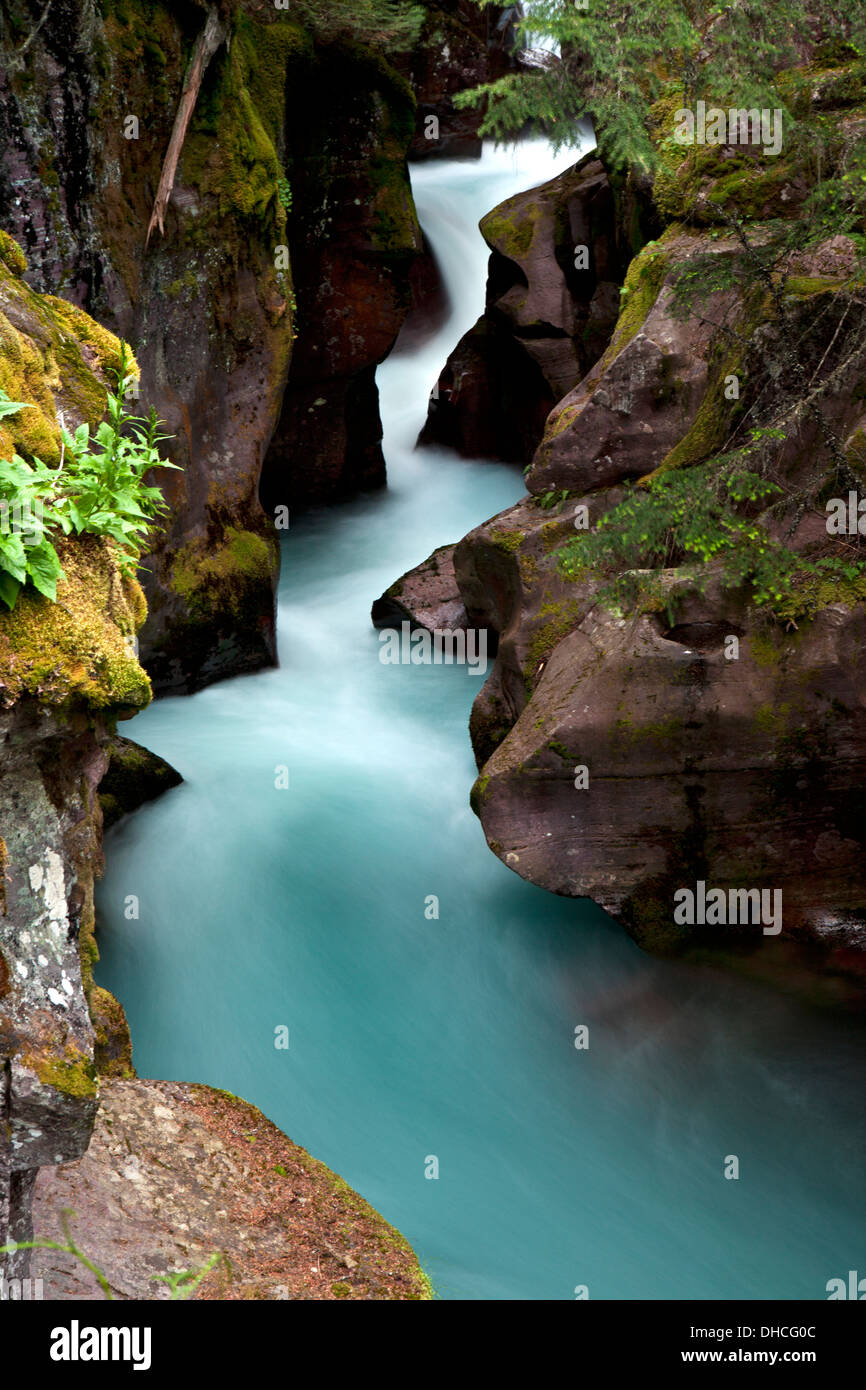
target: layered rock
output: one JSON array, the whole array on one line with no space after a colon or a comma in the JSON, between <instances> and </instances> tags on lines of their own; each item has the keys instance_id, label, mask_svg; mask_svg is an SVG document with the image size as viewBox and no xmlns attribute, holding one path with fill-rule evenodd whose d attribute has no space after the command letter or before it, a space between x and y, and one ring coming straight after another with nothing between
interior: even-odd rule
<instances>
[{"instance_id":1,"label":"layered rock","mask_svg":"<svg viewBox=\"0 0 866 1390\"><path fill-rule=\"evenodd\" d=\"M462 596L501 633L496 667L474 706L470 728L482 772L472 797L491 847L518 873L560 894L592 897L620 919L641 945L653 950L701 949L710 944L768 945L761 925L733 928L674 921L674 893L699 881L729 889L772 887L783 895L783 937L816 949L824 972L866 975L862 828L864 619L857 583L826 583L807 618L780 628L759 615L745 590L725 586L711 566L701 595L679 570L662 571L645 609L612 611L598 601L600 574L565 575L557 554L576 524L590 531L623 495L621 483L634 475L689 465L722 447L742 410L760 398L761 373L777 374L784 350L772 322L756 318L740 294L719 290L687 319L672 317L669 275L711 245L674 229L635 262L632 294L605 359L555 411L528 478L538 493L472 533L456 548L455 565ZM810 348L816 367L845 317L855 325L863 308L836 282L810 277L787 300L787 333L821 332ZM826 397L827 418L856 466L864 364L840 363ZM825 517L799 513L793 504L765 519L769 533L809 555L827 553ZM815 422L806 420L779 448L778 465L795 496L822 442ZM550 489L563 489L562 513L543 520ZM731 374L744 384L741 397L722 408ZM710 243L719 259L733 252L722 238ZM643 277L656 285L640 304ZM721 327L736 326L735 348ZM832 254L824 246L810 267Z\"/></svg>"},{"instance_id":2,"label":"layered rock","mask_svg":"<svg viewBox=\"0 0 866 1390\"><path fill-rule=\"evenodd\" d=\"M441 546L428 559L395 582L372 604L371 617L374 627L400 629L402 623L407 620L413 626L431 631L440 630L454 631L467 627L468 621L466 610L458 586L454 569L454 546Z\"/></svg>"},{"instance_id":3,"label":"layered rock","mask_svg":"<svg viewBox=\"0 0 866 1390\"><path fill-rule=\"evenodd\" d=\"M591 155L545 184L507 200L484 217L479 226L491 251L485 312L452 352L435 388L420 441L446 444L466 456L524 460L536 449L551 410L601 356L609 342L619 311L620 289L631 254L656 228L646 200L630 186L618 191L595 156Z\"/></svg>"}]
</instances>

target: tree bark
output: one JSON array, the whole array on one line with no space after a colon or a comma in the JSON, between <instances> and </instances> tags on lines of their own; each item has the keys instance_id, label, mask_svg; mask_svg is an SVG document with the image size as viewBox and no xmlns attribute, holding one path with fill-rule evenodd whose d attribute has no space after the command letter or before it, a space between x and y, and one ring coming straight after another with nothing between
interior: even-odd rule
<instances>
[{"instance_id":1,"label":"tree bark","mask_svg":"<svg viewBox=\"0 0 866 1390\"><path fill-rule=\"evenodd\" d=\"M209 7L204 26L194 46L184 79L182 92L161 173L146 237L146 247L156 225L164 235L164 216L173 189L177 167L187 131L196 103L205 71L212 57L227 36L227 25L220 19L216 6Z\"/></svg>"}]
</instances>

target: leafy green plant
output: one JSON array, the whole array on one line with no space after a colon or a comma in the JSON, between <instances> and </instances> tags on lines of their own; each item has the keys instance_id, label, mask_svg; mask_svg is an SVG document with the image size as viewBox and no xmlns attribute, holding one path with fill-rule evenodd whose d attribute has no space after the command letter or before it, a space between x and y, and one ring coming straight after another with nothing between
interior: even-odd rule
<instances>
[{"instance_id":1,"label":"leafy green plant","mask_svg":"<svg viewBox=\"0 0 866 1390\"><path fill-rule=\"evenodd\" d=\"M557 512L561 512L563 506L565 502L571 494L569 490L564 488L560 490L554 489L550 489L537 498L538 505L545 510L550 510L556 507Z\"/></svg>"},{"instance_id":2,"label":"leafy green plant","mask_svg":"<svg viewBox=\"0 0 866 1390\"><path fill-rule=\"evenodd\" d=\"M289 181L284 176L277 181L277 193L280 204L286 212L291 211L292 205L292 193Z\"/></svg>"},{"instance_id":3,"label":"leafy green plant","mask_svg":"<svg viewBox=\"0 0 866 1390\"><path fill-rule=\"evenodd\" d=\"M133 416L125 408L125 396L134 380L128 373L129 361L125 346L121 353L117 393L107 392L107 415L93 434L85 423L72 433L63 427L61 460L54 470L37 458L27 462L16 453L10 460L0 460L0 598L11 610L23 585L28 582L52 602L56 600L56 584L64 576L54 542L60 534L105 536L112 542L116 558L124 573L133 573L159 518L169 511L159 488L145 482L151 468L177 468L160 456L159 445L169 437L160 433L160 424L152 408L146 418ZM0 391L0 418L30 407L25 403L13 402Z\"/></svg>"},{"instance_id":4,"label":"leafy green plant","mask_svg":"<svg viewBox=\"0 0 866 1390\"><path fill-rule=\"evenodd\" d=\"M0 418L20 412L21 409L34 408L27 403L12 402L8 397L4 391L0 387Z\"/></svg>"},{"instance_id":5,"label":"leafy green plant","mask_svg":"<svg viewBox=\"0 0 866 1390\"><path fill-rule=\"evenodd\" d=\"M808 611L823 582L858 584L866 580L866 562L831 554L812 559L797 553L772 537L757 515L783 490L747 466L748 455L767 438L779 438L781 430L752 430L753 445L688 468L659 473L644 486L630 485L623 500L602 517L595 531L570 538L559 550L558 561L562 574L571 579L600 578L599 602L618 612L658 605L660 571L675 569L694 591L703 592L711 573L717 573L724 588L750 587L753 604L789 621Z\"/></svg>"},{"instance_id":6,"label":"leafy green plant","mask_svg":"<svg viewBox=\"0 0 866 1390\"><path fill-rule=\"evenodd\" d=\"M213 1253L209 1258L206 1264L199 1270L174 1271L165 1275L151 1275L152 1281L166 1283L170 1289L170 1301L183 1301L189 1298L195 1292L206 1277L224 1258L220 1253Z\"/></svg>"}]
</instances>

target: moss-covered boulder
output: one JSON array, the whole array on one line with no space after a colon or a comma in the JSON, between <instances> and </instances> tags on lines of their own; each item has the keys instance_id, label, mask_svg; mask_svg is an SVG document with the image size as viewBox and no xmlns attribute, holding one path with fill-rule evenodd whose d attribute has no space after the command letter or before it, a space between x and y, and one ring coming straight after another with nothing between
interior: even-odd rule
<instances>
[{"instance_id":1,"label":"moss-covered boulder","mask_svg":"<svg viewBox=\"0 0 866 1390\"><path fill-rule=\"evenodd\" d=\"M551 489L567 489L578 494L649 473L664 462L695 427L711 451L732 412L721 405L727 377L739 366L750 325L741 285L712 291L703 298L701 314L677 318L672 305L672 288L697 260L709 255L730 260L737 248L733 238L712 240L674 224L657 242L649 243L631 263L621 297L621 311L609 345L599 361L551 412L527 478L530 491L540 496Z\"/></svg>"},{"instance_id":2,"label":"moss-covered boulder","mask_svg":"<svg viewBox=\"0 0 866 1390\"><path fill-rule=\"evenodd\" d=\"M184 144L162 234L156 231L146 246L146 231L191 51L204 22L206 6L173 6L153 0L94 5L72 0L55 19L38 28L23 60L0 77L0 223L16 233L28 252L30 285L71 298L139 348L142 409L153 405L173 437L168 449L185 471L171 476L172 522L144 571L151 609L141 640L143 657L158 687L178 681L178 652L189 651L179 670L183 689L234 669L254 669L275 660L273 621L277 542L258 502L257 489L265 449L277 418L295 331L292 275L286 247L285 80L289 57L307 42L289 14L243 5L224 6L230 41L219 46L208 67ZM273 563L235 576L244 591L240 628L237 602L224 611L191 614L172 587L173 555L183 545L223 535L227 527L254 532L269 549ZM69 121L54 99L60 87L88 120ZM14 3L11 23L27 24L26 6ZM223 653L204 676L199 668L216 650Z\"/></svg>"},{"instance_id":3,"label":"moss-covered boulder","mask_svg":"<svg viewBox=\"0 0 866 1390\"><path fill-rule=\"evenodd\" d=\"M157 754L117 734L105 745L109 760L107 770L100 784L99 797L103 815L103 828L107 830L125 815L129 814L147 802L157 798L167 791L181 784L183 780L179 772Z\"/></svg>"}]
</instances>

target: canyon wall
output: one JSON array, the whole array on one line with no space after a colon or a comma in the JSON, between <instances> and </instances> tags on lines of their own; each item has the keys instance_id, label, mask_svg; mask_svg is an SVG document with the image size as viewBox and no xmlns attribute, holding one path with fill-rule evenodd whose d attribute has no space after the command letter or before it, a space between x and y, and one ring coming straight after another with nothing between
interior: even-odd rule
<instances>
[{"instance_id":1,"label":"canyon wall","mask_svg":"<svg viewBox=\"0 0 866 1390\"><path fill-rule=\"evenodd\" d=\"M629 212L596 158L493 210L481 223L491 251L486 315L448 359L422 436L471 453L526 461L528 496L465 537L452 552L456 580L466 613L498 639L496 665L473 706L470 729L480 773L471 795L490 847L514 872L560 895L594 898L648 951L723 959L835 1003L863 990L866 938L863 818L864 580L844 565L860 542L829 536L824 508L806 500L818 460L851 488L864 488L865 302L857 236L814 232L770 259L760 249L803 215L812 179L806 142L795 142L775 161L756 146L677 148L668 141L651 189L636 180ZM579 563L573 548L578 537L629 526L629 507L662 479L699 518L709 480L689 497L689 471L739 446L743 469L761 468L748 485L743 519L814 567L785 603L726 570L709 521L704 559L631 572L627 562ZM861 69L806 53L802 68L782 76L801 113L837 126L839 169L866 129ZM674 911L683 889L700 898L699 884L743 896L743 915ZM400 581L398 601L411 619L426 623L412 606L428 584L429 561ZM593 247L582 281L567 257L581 241ZM755 890L781 905L778 921L754 909ZM661 141L674 100L653 112Z\"/></svg>"}]
</instances>

